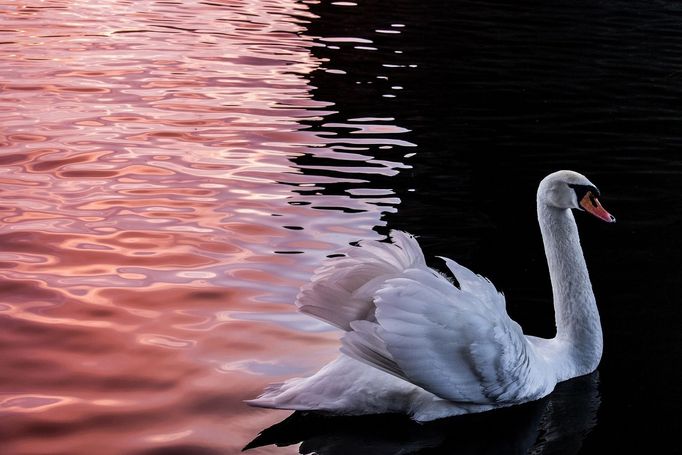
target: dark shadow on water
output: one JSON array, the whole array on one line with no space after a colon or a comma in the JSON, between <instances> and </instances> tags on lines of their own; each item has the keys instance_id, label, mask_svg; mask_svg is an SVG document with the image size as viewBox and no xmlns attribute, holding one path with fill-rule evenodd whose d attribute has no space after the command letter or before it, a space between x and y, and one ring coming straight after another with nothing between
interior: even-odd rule
<instances>
[{"instance_id":1,"label":"dark shadow on water","mask_svg":"<svg viewBox=\"0 0 682 455\"><path fill-rule=\"evenodd\" d=\"M301 443L299 450L301 454L331 455L357 453L388 454L438 453L461 454L578 454L586 437L597 424L597 412L601 402L598 388L600 376L596 373L561 383L551 395L541 400L492 412L448 418L423 424L419 424L402 415L385 415L346 417L326 416L314 413L295 412L282 421L262 431L244 450L270 445L285 446Z\"/></svg>"}]
</instances>

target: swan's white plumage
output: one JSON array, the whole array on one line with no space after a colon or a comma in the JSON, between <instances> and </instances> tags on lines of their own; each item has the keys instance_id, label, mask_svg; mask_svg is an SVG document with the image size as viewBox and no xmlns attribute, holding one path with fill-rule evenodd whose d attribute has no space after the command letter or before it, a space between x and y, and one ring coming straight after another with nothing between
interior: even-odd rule
<instances>
[{"instance_id":1,"label":"swan's white plumage","mask_svg":"<svg viewBox=\"0 0 682 455\"><path fill-rule=\"evenodd\" d=\"M443 276L426 267L406 269L398 278L388 279L376 292L373 301L376 306L376 322L362 321L351 323L352 330L343 337L342 352L417 385L449 401L482 404L513 402L532 399L543 396L551 390L552 381L545 378L546 370L544 362L535 355L533 346L527 341L518 325L506 315L503 296L497 292L489 281L448 259L448 265L460 283L461 288L457 288Z\"/></svg>"},{"instance_id":2,"label":"swan's white plumage","mask_svg":"<svg viewBox=\"0 0 682 455\"><path fill-rule=\"evenodd\" d=\"M372 296L388 277L399 276L402 271L411 267L425 267L425 260L421 249L411 236L403 233L395 233L392 244L375 241L360 242L360 247L350 247L341 252L344 256L331 259L318 270L308 284L302 287L296 302L300 311L323 320L344 330L350 330L350 322L358 320L372 319L374 308Z\"/></svg>"},{"instance_id":3,"label":"swan's white plumage","mask_svg":"<svg viewBox=\"0 0 682 455\"><path fill-rule=\"evenodd\" d=\"M478 412L541 398L551 392L558 381L590 372L595 368L601 355L601 331L598 314L570 208L577 208L575 195L571 195L574 185L594 187L584 176L570 171L560 171L545 178L538 190L538 211L554 292L558 336L552 340L523 335L522 328L507 315L504 297L491 282L448 258L442 258L460 286L426 265L422 251L414 237L404 232L391 231L391 243L370 241L345 249L342 256L328 260L301 291L296 302L301 311L345 330L339 358L308 378L295 378L269 388L250 404L257 406L348 414L403 412L418 420L428 420L465 413Z\"/></svg>"}]
</instances>

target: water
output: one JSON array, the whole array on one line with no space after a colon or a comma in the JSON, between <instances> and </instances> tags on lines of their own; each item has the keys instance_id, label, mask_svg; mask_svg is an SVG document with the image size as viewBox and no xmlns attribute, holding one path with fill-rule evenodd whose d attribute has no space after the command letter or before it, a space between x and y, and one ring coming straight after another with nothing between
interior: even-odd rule
<instances>
[{"instance_id":1,"label":"water","mask_svg":"<svg viewBox=\"0 0 682 455\"><path fill-rule=\"evenodd\" d=\"M310 2L252 0L197 2L0 2L1 245L0 287L0 442L3 453L234 453L291 412L248 408L241 401L256 396L265 384L313 372L336 355L339 333L294 311L292 303L298 289L324 257L352 241L383 237L391 227L418 234L427 255L450 255L490 278L506 294L509 311L528 333L552 336L551 294L534 215L534 190L545 173L564 167L584 172L601 188L605 207L619 219L613 226L577 217L605 331L605 353L598 374L562 385L549 399L505 413L450 420L423 428L394 418L328 420L296 415L265 432L257 442L267 444L248 453L346 453L359 442L381 454L399 450L505 454L503 446L534 453L594 453L601 449L649 451L674 439L679 426L668 414L679 409L680 339L677 300L680 264L680 80L682 73L682 9L669 2L429 2ZM370 434L364 428L389 424L401 431Z\"/></svg>"}]
</instances>

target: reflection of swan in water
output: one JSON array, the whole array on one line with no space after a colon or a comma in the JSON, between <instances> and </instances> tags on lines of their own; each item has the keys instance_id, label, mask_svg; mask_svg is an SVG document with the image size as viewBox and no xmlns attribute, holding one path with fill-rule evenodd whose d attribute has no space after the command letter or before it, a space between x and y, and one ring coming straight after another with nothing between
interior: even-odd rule
<instances>
[{"instance_id":1,"label":"reflection of swan in water","mask_svg":"<svg viewBox=\"0 0 682 455\"><path fill-rule=\"evenodd\" d=\"M262 431L244 450L273 444L283 446L301 443L299 450L300 454L338 455L368 453L379 455L420 453L425 449L430 453L467 454L528 454L539 455L556 454L569 455L578 453L586 436L596 424L596 417L600 402L598 390L598 372L559 384L553 393L544 399L487 413L452 417L422 424L418 424L401 415L383 415L352 417L326 416L315 413L296 412L284 420Z\"/></svg>"},{"instance_id":2,"label":"reflection of swan in water","mask_svg":"<svg viewBox=\"0 0 682 455\"><path fill-rule=\"evenodd\" d=\"M402 232L392 232L393 243L370 242L344 250L345 256L330 260L300 293L297 302L300 310L337 326L347 332L343 338L342 355L309 378L298 378L270 386L262 396L248 403L257 406L299 410L314 410L343 415L386 413L408 413L414 420L427 421L455 415L485 411L539 399L549 394L558 382L590 373L596 369L602 354L602 333L599 316L571 208L584 210L607 222L616 220L597 202L598 190L586 177L571 171L560 171L549 175L540 183L537 194L537 210L553 289L557 334L553 340L524 335L519 325L507 315L504 298L489 281L449 259L444 261L459 283L459 289L442 275L427 266L421 249L414 238Z\"/></svg>"}]
</instances>

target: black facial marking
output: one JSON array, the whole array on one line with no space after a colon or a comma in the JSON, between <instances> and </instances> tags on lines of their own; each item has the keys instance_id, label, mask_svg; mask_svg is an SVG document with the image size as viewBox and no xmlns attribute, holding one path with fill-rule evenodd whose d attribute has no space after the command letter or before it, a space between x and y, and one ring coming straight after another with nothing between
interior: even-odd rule
<instances>
[{"instance_id":1,"label":"black facial marking","mask_svg":"<svg viewBox=\"0 0 682 455\"><path fill-rule=\"evenodd\" d=\"M595 198L600 196L599 190L595 187L591 185L569 184L568 185L573 188L576 194L578 201L581 201L588 192L591 192L590 201L594 207L597 207L596 199Z\"/></svg>"},{"instance_id":2,"label":"black facial marking","mask_svg":"<svg viewBox=\"0 0 682 455\"><path fill-rule=\"evenodd\" d=\"M589 198L590 202L595 208L598 207L597 203L596 198L593 192L590 192L589 194Z\"/></svg>"}]
</instances>

